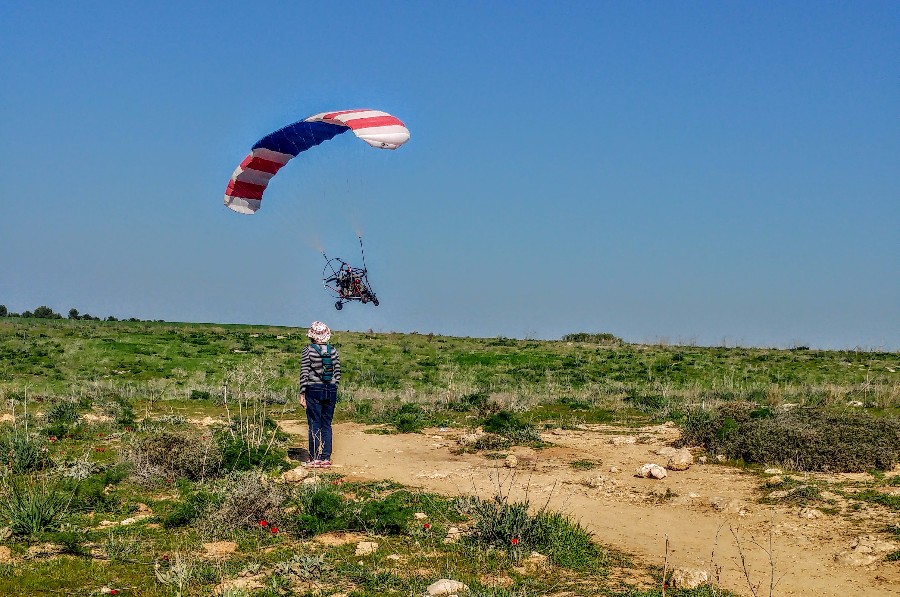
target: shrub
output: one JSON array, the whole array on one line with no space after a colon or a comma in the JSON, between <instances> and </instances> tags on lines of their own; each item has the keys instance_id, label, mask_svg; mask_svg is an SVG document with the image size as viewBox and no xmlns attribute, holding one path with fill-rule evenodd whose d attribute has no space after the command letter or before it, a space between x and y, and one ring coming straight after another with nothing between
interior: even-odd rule
<instances>
[{"instance_id":1,"label":"shrub","mask_svg":"<svg viewBox=\"0 0 900 597\"><path fill-rule=\"evenodd\" d=\"M218 475L222 468L223 457L220 445L210 436L199 436L191 434L162 431L155 434L135 439L124 445L123 459L132 464L133 475L141 482L156 483L164 479L186 478L195 481L212 478Z\"/></svg>"},{"instance_id":2,"label":"shrub","mask_svg":"<svg viewBox=\"0 0 900 597\"><path fill-rule=\"evenodd\" d=\"M424 426L422 409L418 404L412 403L404 403L393 417L393 424L399 433L418 433Z\"/></svg>"},{"instance_id":3,"label":"shrub","mask_svg":"<svg viewBox=\"0 0 900 597\"><path fill-rule=\"evenodd\" d=\"M364 502L359 511L358 520L360 529L371 533L392 534L401 534L406 531L413 512L410 502L410 494L405 491L397 491L381 499L376 499Z\"/></svg>"},{"instance_id":4,"label":"shrub","mask_svg":"<svg viewBox=\"0 0 900 597\"><path fill-rule=\"evenodd\" d=\"M687 413L682 422L683 430L682 445L701 445L711 452L724 454L732 459L739 459L749 463L763 463L806 471L861 472L873 469L888 470L900 460L900 420L885 418L878 418L863 412L833 412L817 409L797 408L784 412L773 412L750 403L730 403L713 410L697 410Z\"/></svg>"},{"instance_id":5,"label":"shrub","mask_svg":"<svg viewBox=\"0 0 900 597\"><path fill-rule=\"evenodd\" d=\"M222 456L222 465L225 470L242 471L258 468L264 470L286 470L290 465L287 461L287 452L276 445L249 443L245 441L238 435L234 435L226 431L219 434L218 439Z\"/></svg>"},{"instance_id":6,"label":"shrub","mask_svg":"<svg viewBox=\"0 0 900 597\"><path fill-rule=\"evenodd\" d=\"M625 345L625 341L611 333L582 333L573 333L567 334L562 337L562 341L569 342L580 342L604 345L613 346Z\"/></svg>"}]
</instances>

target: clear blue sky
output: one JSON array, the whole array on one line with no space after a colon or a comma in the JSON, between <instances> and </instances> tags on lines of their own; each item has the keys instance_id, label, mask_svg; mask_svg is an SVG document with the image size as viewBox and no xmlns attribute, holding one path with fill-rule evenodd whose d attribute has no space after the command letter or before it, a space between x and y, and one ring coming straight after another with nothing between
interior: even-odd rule
<instances>
[{"instance_id":1,"label":"clear blue sky","mask_svg":"<svg viewBox=\"0 0 900 597\"><path fill-rule=\"evenodd\" d=\"M900 2L878 2L282 2L2 2L0 14L0 303L17 312L46 304L64 314L72 307L94 315L187 321L304 325L318 318L339 329L547 338L578 331L609 331L628 340L730 345L900 348ZM257 138L316 112L359 107L387 110L407 123L413 139L396 152L374 150L345 134L292 161L270 184L262 208L254 217L235 214L221 204L230 174ZM357 259L356 230L364 232L369 270L382 306L351 304L338 313L321 287L321 245L331 254Z\"/></svg>"}]
</instances>

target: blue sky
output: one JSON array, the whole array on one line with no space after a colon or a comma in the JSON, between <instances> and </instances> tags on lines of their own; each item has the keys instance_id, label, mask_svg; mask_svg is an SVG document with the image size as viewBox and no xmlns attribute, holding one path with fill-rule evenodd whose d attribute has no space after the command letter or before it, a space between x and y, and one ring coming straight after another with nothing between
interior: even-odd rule
<instances>
[{"instance_id":1,"label":"blue sky","mask_svg":"<svg viewBox=\"0 0 900 597\"><path fill-rule=\"evenodd\" d=\"M65 314L71 306L95 315L168 320L302 325L319 318L340 329L548 338L579 331L611 332L631 341L770 346L900 348L900 5L896 2L635 2L271 3L265 6L223 2L0 3L0 201L0 303L17 312L46 304ZM293 160L270 184L261 210L253 216L236 215L221 204L228 177L256 140L272 130L321 111L361 107L382 109L400 117L411 130L411 142L394 152L374 150L345 134ZM381 306L351 304L338 313L321 287L322 247L330 254L358 260L357 230L364 234L370 275Z\"/></svg>"}]
</instances>

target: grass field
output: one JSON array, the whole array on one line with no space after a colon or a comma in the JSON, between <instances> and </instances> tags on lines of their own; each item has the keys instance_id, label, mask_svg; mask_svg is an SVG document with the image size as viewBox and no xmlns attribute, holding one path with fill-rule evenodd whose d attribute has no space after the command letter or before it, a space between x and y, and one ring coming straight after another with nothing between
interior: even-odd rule
<instances>
[{"instance_id":1,"label":"grass field","mask_svg":"<svg viewBox=\"0 0 900 597\"><path fill-rule=\"evenodd\" d=\"M261 326L52 320L5 318L0 319L0 408L8 420L0 426L0 447L6 459L0 502L0 536L7 551L0 563L0 595L100 594L165 595L420 594L436 576L462 579L476 595L504 597L547 594L564 590L586 596L599 586L609 595L656 596L660 590L634 587L626 579L651 572L636 570L627 556L592 542L583 529L564 516L514 503L454 499L386 483L347 483L339 475L317 475L315 483L286 485L273 482L287 467L284 439L271 420L296 414L295 393L305 329ZM627 424L673 420L698 438L739 455L772 454L765 445L740 446L730 440L732 430L802 429L808 438L820 412L834 431L842 417L854 422L853 433L867 433L863 452L845 459L848 466L877 468L897 461L900 356L896 353L631 345L603 335L572 341L455 338L431 335L337 332L332 340L341 352L343 379L337 419L373 424L385 432L414 432L426 426L483 427L487 440L473 448L490 453L516 442L541 447L539 429L592 423ZM371 554L356 555L357 541L324 545L311 539L322 534L348 533L380 544ZM227 402L230 427L203 430L186 423L185 413L221 415ZM235 552L225 559L203 558L204 542L234 541ZM698 597L726 593L706 587L667 594ZM875 491L858 498L877 504L894 498ZM468 530L460 541L443 541L456 526ZM851 444L860 442L830 431L826 435ZM529 561L531 551L541 552L547 561Z\"/></svg>"}]
</instances>

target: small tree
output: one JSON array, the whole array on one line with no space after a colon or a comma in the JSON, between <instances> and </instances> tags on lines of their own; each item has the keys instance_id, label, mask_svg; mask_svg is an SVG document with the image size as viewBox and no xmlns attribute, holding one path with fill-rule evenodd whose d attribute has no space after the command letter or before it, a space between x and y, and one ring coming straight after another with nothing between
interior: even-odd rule
<instances>
[{"instance_id":1,"label":"small tree","mask_svg":"<svg viewBox=\"0 0 900 597\"><path fill-rule=\"evenodd\" d=\"M77 320L80 319L78 310L74 308L73 308L69 310L68 314L68 318L73 320Z\"/></svg>"},{"instance_id":2,"label":"small tree","mask_svg":"<svg viewBox=\"0 0 900 597\"><path fill-rule=\"evenodd\" d=\"M35 315L30 311L26 310L27 311L22 312L21 317L26 318L31 318Z\"/></svg>"},{"instance_id":3,"label":"small tree","mask_svg":"<svg viewBox=\"0 0 900 597\"><path fill-rule=\"evenodd\" d=\"M0 305L0 317L7 317L8 313L7 307L4 305Z\"/></svg>"},{"instance_id":4,"label":"small tree","mask_svg":"<svg viewBox=\"0 0 900 597\"><path fill-rule=\"evenodd\" d=\"M55 319L61 318L61 315L56 313L48 306L43 305L36 308L32 316L36 318L40 318Z\"/></svg>"}]
</instances>

